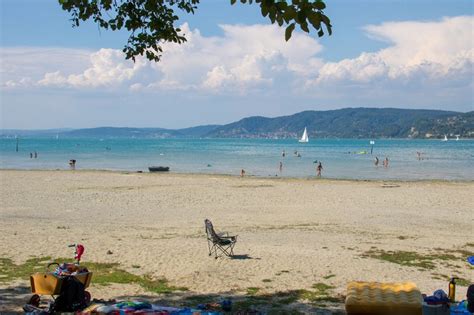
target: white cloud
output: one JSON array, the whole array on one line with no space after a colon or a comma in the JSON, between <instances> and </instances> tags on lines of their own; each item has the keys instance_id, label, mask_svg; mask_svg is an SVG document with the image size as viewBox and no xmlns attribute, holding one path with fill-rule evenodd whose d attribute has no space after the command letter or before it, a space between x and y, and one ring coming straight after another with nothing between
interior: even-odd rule
<instances>
[{"instance_id":1,"label":"white cloud","mask_svg":"<svg viewBox=\"0 0 474 315\"><path fill-rule=\"evenodd\" d=\"M80 89L108 88L113 90L137 92L150 91L163 91L178 93L184 90L200 94L229 94L240 95L256 91L278 95L282 94L281 83L287 88L284 93L308 98L329 97L345 100L344 105L353 105L348 102L360 97L363 102L391 100L402 91L409 97L408 86L420 94L432 92L447 97L462 92L466 100L466 91L473 86L473 16L461 16L432 21L389 22L378 25L369 25L363 28L369 37L387 43L387 47L374 52L363 52L358 57L334 62L326 62L317 55L324 49L316 39L300 32L295 32L290 42L285 42L282 29L272 25L221 25L222 36L205 37L196 29L190 29L186 23L182 27L188 40L185 44L179 45L171 43L164 44L164 52L161 63L154 63L138 57L136 63L126 60L121 50L105 49L94 51L53 48L48 49L32 48L1 48L0 52L2 57L1 86L7 89L21 89L27 87L42 89L49 87Z\"/></svg>"},{"instance_id":2,"label":"white cloud","mask_svg":"<svg viewBox=\"0 0 474 315\"><path fill-rule=\"evenodd\" d=\"M43 78L46 73L54 73L60 71L68 73L76 73L85 69L88 65L89 56L92 52L88 50L72 49L51 47L49 48L27 47L18 47L8 48L2 47L0 50L0 62L1 64L0 77L1 86L5 88L18 88L34 86L37 82Z\"/></svg>"},{"instance_id":3,"label":"white cloud","mask_svg":"<svg viewBox=\"0 0 474 315\"><path fill-rule=\"evenodd\" d=\"M31 48L22 51L26 59L36 59L35 67L39 71L33 71L19 58L11 61L15 68L5 74L4 86L19 86L18 81L29 76L38 86L45 87L93 88L100 87L117 87L121 88L125 85L134 91L146 89L182 90L186 89L219 91L224 90L241 92L261 86L270 85L276 72L287 72L302 75L315 74L323 62L314 56L323 49L316 40L304 34L295 33L291 41L285 42L280 28L272 25L220 25L224 33L221 37L203 37L198 30L192 30L185 23L182 27L188 41L181 45L167 43L163 45L164 53L161 63L151 63L142 58L137 58L136 64L125 59L121 50L101 49L95 52L78 51L76 54L70 53L66 55L58 49L48 49L54 52L54 58L36 58L37 49ZM10 49L3 49L2 54L14 54ZM55 66L56 55L62 56ZM41 68L43 73L38 73Z\"/></svg>"},{"instance_id":4,"label":"white cloud","mask_svg":"<svg viewBox=\"0 0 474 315\"><path fill-rule=\"evenodd\" d=\"M190 30L187 24L182 26L188 41L185 45L165 44L163 60L155 66L163 73L162 85L168 86L167 82L180 82L182 86L219 91L226 89L236 90L240 91L271 83L273 77L276 71L286 71L292 73L307 74L315 71L307 66L310 61L314 66L322 63L315 55L322 50L321 45L314 39L306 35L296 33L290 42L285 42L281 29L276 26L268 25L253 25L249 26L237 25L220 25L224 33L222 37L203 37L198 30Z\"/></svg>"},{"instance_id":5,"label":"white cloud","mask_svg":"<svg viewBox=\"0 0 474 315\"><path fill-rule=\"evenodd\" d=\"M78 74L62 75L59 71L46 73L43 79L38 81L38 85L49 86L92 87L120 85L123 82L131 80L147 63L142 58L138 58L136 62L126 61L122 52L114 49L101 49L94 53L90 54L90 65L86 70Z\"/></svg>"},{"instance_id":6,"label":"white cloud","mask_svg":"<svg viewBox=\"0 0 474 315\"><path fill-rule=\"evenodd\" d=\"M389 47L373 53L362 53L359 57L352 59L347 59L337 62L326 63L321 69L316 79L312 83L319 84L328 82L347 81L362 83L367 83L382 79L395 80L416 80L422 77L426 80L436 80L457 74L462 75L468 73L472 76L473 54L474 49L473 40L473 34L474 20L472 16L460 16L462 17L444 18L440 21L430 22L390 22L379 25L369 25L364 28L369 37L389 43Z\"/></svg>"}]
</instances>

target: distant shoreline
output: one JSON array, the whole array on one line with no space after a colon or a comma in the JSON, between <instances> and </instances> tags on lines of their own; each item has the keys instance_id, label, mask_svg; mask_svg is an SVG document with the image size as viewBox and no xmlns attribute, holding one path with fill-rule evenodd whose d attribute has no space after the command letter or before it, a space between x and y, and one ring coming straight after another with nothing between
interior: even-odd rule
<instances>
[{"instance_id":1,"label":"distant shoreline","mask_svg":"<svg viewBox=\"0 0 474 315\"><path fill-rule=\"evenodd\" d=\"M472 127L474 112L459 112L430 109L376 108L366 108L362 107L354 108L349 107L335 110L325 110L321 111L307 110L289 115L273 117L254 116L242 118L237 121L221 125L217 124L208 124L176 129L153 127L149 128L139 127L114 127L108 126L87 128L36 130L0 129L0 134L18 135L35 134L53 137L91 137L106 138L111 137L164 138L181 137L204 138L224 138L273 139L277 138L296 139L300 137L306 127L310 139L315 137L349 139L428 138L441 139L447 136L451 137L472 138L474 134Z\"/></svg>"},{"instance_id":2,"label":"distant shoreline","mask_svg":"<svg viewBox=\"0 0 474 315\"><path fill-rule=\"evenodd\" d=\"M366 179L338 178L326 177L318 178L315 176L302 177L280 176L268 176L250 175L252 174L246 176L242 179L253 179L272 180L294 182L301 182L314 181L315 183L320 182L336 182L379 183L451 183L455 184L460 183L474 183L474 180L450 179L409 179L405 180L395 179ZM146 171L118 170L96 169L78 169L74 170L62 169L26 169L4 168L0 168L0 173L5 172L66 172L64 173L74 172L83 174L86 173L123 174L132 175L162 176L189 177L198 177L207 178L211 177L230 178L238 178L241 176L237 174L213 173L172 172L163 172L153 173Z\"/></svg>"}]
</instances>

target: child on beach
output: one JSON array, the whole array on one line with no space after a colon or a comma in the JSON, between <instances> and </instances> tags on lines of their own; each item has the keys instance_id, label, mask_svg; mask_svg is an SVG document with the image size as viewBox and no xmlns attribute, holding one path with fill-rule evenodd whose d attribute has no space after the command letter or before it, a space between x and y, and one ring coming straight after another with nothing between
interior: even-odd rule
<instances>
[{"instance_id":1,"label":"child on beach","mask_svg":"<svg viewBox=\"0 0 474 315\"><path fill-rule=\"evenodd\" d=\"M245 171L246 170L242 169L241 170L240 176L243 177L244 177L245 173Z\"/></svg>"}]
</instances>

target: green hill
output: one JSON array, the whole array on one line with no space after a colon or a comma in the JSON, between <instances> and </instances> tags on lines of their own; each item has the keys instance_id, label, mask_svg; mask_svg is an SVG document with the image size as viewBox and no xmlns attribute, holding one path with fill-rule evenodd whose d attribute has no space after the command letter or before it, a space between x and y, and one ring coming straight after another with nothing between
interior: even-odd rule
<instances>
[{"instance_id":1,"label":"green hill","mask_svg":"<svg viewBox=\"0 0 474 315\"><path fill-rule=\"evenodd\" d=\"M392 108L345 108L345 109L322 111L304 111L293 115L270 118L258 116L245 118L236 122L225 125L209 125L178 129L148 128L107 127L70 130L0 130L0 137L28 136L53 137L57 135L61 137L75 137L124 138L200 138L204 137L211 138L296 138L300 136L306 126L310 138L443 138L446 134L449 138L458 135L463 138L474 138L474 111L463 113L450 111L398 109Z\"/></svg>"},{"instance_id":2,"label":"green hill","mask_svg":"<svg viewBox=\"0 0 474 315\"><path fill-rule=\"evenodd\" d=\"M211 131L207 136L212 137L271 138L294 138L301 134L306 126L310 137L327 138L407 138L444 137L445 134L460 135L464 137L474 137L474 123L473 112L461 113L449 111L429 110L417 110L386 108L382 109L374 108L344 108L346 109L323 111L305 111L293 115L273 118L259 117L249 117L233 123L219 127Z\"/></svg>"}]
</instances>

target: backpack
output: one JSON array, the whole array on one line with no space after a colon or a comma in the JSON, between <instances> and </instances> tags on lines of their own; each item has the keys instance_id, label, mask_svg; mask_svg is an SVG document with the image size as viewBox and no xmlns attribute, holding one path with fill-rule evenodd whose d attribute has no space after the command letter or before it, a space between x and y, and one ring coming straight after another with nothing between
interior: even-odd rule
<instances>
[{"instance_id":1,"label":"backpack","mask_svg":"<svg viewBox=\"0 0 474 315\"><path fill-rule=\"evenodd\" d=\"M73 276L65 276L62 281L61 290L59 297L55 301L52 309L56 312L72 312L76 311L81 310L86 307L85 287L86 286Z\"/></svg>"}]
</instances>

